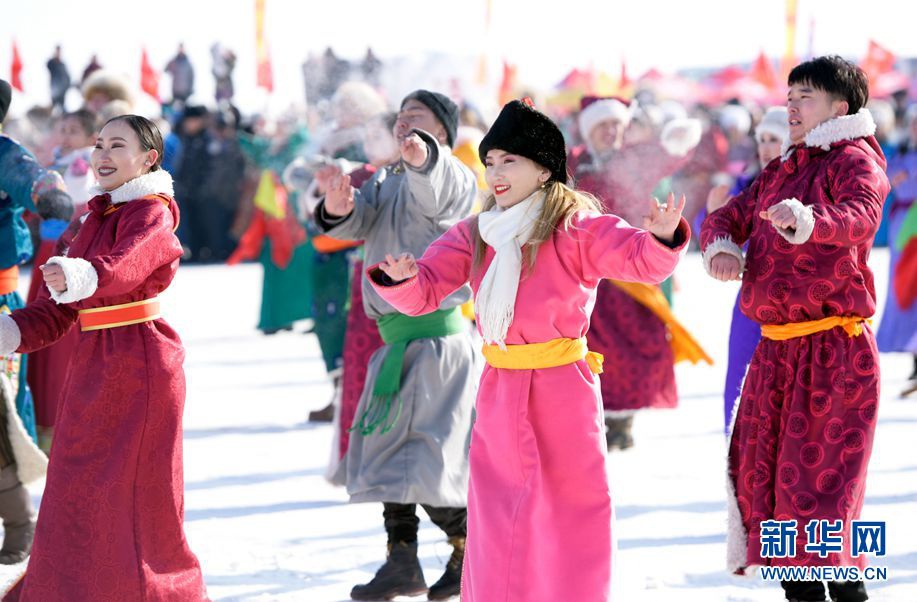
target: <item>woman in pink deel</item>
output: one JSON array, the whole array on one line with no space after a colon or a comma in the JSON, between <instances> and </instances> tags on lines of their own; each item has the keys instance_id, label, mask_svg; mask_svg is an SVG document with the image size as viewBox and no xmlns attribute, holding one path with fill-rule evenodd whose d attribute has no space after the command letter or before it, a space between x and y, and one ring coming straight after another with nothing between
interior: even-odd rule
<instances>
[{"instance_id":1,"label":"woman in pink deel","mask_svg":"<svg viewBox=\"0 0 917 602\"><path fill-rule=\"evenodd\" d=\"M585 340L599 282L604 278L658 283L672 273L691 235L681 215L685 199L662 206L647 198L646 230L631 227L618 217L601 214L596 199L568 188L564 140L554 122L525 102L514 101L506 105L479 148L491 194L481 214L459 222L429 247L420 261L405 253L368 270L375 290L399 310L412 316L435 311L443 298L469 281L475 293L476 314L487 360L479 390L470 453L468 528L462 596L464 602L505 602L608 601L612 569L612 499L605 468L604 422L598 386L601 358L588 351Z\"/></svg>"}]
</instances>

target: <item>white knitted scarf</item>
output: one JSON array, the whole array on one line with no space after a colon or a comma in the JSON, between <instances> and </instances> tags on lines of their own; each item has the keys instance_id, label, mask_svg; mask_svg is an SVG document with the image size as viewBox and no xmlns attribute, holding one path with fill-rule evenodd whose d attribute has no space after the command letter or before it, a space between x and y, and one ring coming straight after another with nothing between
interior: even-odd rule
<instances>
[{"instance_id":1,"label":"white knitted scarf","mask_svg":"<svg viewBox=\"0 0 917 602\"><path fill-rule=\"evenodd\" d=\"M475 300L475 312L486 343L496 344L505 351L505 339L514 315L514 309L522 267L522 248L531 236L537 219L541 212L545 196L543 190L539 189L527 198L507 209L496 207L478 215L478 230L483 240L495 250L495 256L485 274Z\"/></svg>"}]
</instances>

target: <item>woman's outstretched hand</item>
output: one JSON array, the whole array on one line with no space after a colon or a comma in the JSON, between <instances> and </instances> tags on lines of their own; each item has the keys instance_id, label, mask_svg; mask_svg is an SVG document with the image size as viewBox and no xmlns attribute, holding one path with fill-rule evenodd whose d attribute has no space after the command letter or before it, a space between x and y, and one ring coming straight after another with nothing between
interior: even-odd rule
<instances>
[{"instance_id":1,"label":"woman's outstretched hand","mask_svg":"<svg viewBox=\"0 0 917 602\"><path fill-rule=\"evenodd\" d=\"M386 255L386 261L379 265L380 269L388 275L394 281L402 281L417 275L418 269L414 256L409 253L403 253L396 259L390 254Z\"/></svg>"},{"instance_id":2,"label":"woman's outstretched hand","mask_svg":"<svg viewBox=\"0 0 917 602\"><path fill-rule=\"evenodd\" d=\"M676 204L674 193L669 193L666 205L660 205L657 199L651 198L649 202L649 214L644 217L643 227L658 238L668 243L674 242L674 234L680 222L686 203L686 198L683 193Z\"/></svg>"}]
</instances>

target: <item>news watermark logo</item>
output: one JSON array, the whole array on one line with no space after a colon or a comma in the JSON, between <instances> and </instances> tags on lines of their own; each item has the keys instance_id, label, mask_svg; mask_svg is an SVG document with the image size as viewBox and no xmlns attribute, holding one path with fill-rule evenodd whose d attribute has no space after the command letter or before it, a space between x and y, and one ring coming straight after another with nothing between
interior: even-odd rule
<instances>
[{"instance_id":1,"label":"news watermark logo","mask_svg":"<svg viewBox=\"0 0 917 602\"><path fill-rule=\"evenodd\" d=\"M807 554L816 554L820 558L827 558L833 554L841 554L844 549L845 534L849 536L851 557L856 558L863 555L882 557L886 556L886 526L884 521L851 521L849 531L845 533L843 521L818 519L808 521L804 528L806 542L802 551ZM883 581L888 579L887 567L868 567L864 569L854 566L768 566L760 569L763 580L796 581L828 580L833 581ZM761 558L770 559L796 558L799 527L797 520L767 520L760 523Z\"/></svg>"}]
</instances>

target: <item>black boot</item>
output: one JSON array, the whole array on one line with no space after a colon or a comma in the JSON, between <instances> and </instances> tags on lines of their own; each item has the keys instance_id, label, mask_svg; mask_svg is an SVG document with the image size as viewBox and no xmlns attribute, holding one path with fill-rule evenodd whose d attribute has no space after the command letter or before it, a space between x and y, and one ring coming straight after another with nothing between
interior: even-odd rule
<instances>
[{"instance_id":1,"label":"black boot","mask_svg":"<svg viewBox=\"0 0 917 602\"><path fill-rule=\"evenodd\" d=\"M821 602L826 600L825 589L823 582L819 581L780 581L781 585L785 592L787 602Z\"/></svg>"},{"instance_id":2,"label":"black boot","mask_svg":"<svg viewBox=\"0 0 917 602\"><path fill-rule=\"evenodd\" d=\"M634 446L634 440L631 432L633 421L633 415L619 418L605 417L606 429L606 441L608 452L615 449L624 450Z\"/></svg>"},{"instance_id":3,"label":"black boot","mask_svg":"<svg viewBox=\"0 0 917 602\"><path fill-rule=\"evenodd\" d=\"M417 555L417 543L396 542L389 545L388 557L385 563L379 568L374 577L369 583L355 586L350 593L352 600L390 600L398 596L412 596L427 593L427 587Z\"/></svg>"},{"instance_id":4,"label":"black boot","mask_svg":"<svg viewBox=\"0 0 917 602\"><path fill-rule=\"evenodd\" d=\"M828 582L828 592L832 602L866 602L869 598L863 581L846 581L844 582Z\"/></svg>"},{"instance_id":5,"label":"black boot","mask_svg":"<svg viewBox=\"0 0 917 602\"><path fill-rule=\"evenodd\" d=\"M428 600L446 600L460 594L463 564L465 549L465 537L451 537L448 542L454 547L453 552L446 566L445 572L435 584L430 587L428 596Z\"/></svg>"}]
</instances>

